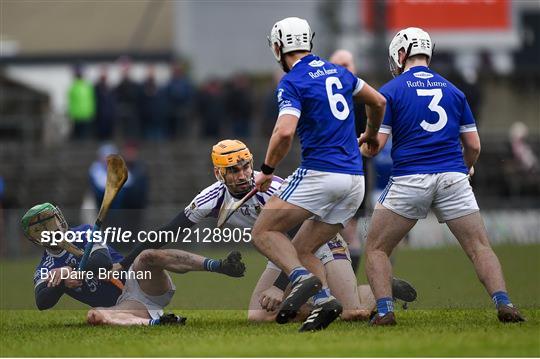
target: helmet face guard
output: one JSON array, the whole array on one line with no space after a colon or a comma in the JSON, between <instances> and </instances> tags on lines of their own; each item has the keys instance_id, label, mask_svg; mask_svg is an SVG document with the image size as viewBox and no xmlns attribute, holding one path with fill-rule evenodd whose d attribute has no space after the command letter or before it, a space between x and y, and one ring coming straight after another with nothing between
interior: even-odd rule
<instances>
[{"instance_id":1,"label":"helmet face guard","mask_svg":"<svg viewBox=\"0 0 540 359\"><path fill-rule=\"evenodd\" d=\"M220 182L224 183L231 194L237 197L241 197L250 191L254 185L253 156L245 144L237 140L223 140L214 146L211 155L213 164L215 169L216 177ZM235 182L227 181L227 178L233 176L236 171L244 171L243 167L247 164L249 165L250 173L249 178L245 181ZM245 189L239 189L236 187L245 187Z\"/></svg>"},{"instance_id":2,"label":"helmet face guard","mask_svg":"<svg viewBox=\"0 0 540 359\"><path fill-rule=\"evenodd\" d=\"M50 203L43 203L33 207L25 213L21 220L21 225L26 238L32 242L41 246L52 249L56 249L57 248L41 241L41 233L44 231L60 231L64 232L68 230L67 221L58 207Z\"/></svg>"}]
</instances>

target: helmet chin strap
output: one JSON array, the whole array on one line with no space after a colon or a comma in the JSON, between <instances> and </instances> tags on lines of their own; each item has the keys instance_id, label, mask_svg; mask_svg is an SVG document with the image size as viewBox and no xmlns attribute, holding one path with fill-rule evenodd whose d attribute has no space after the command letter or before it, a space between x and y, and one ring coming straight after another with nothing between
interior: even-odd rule
<instances>
[{"instance_id":1,"label":"helmet chin strap","mask_svg":"<svg viewBox=\"0 0 540 359\"><path fill-rule=\"evenodd\" d=\"M291 70L290 69L287 65L284 55L281 51L282 46L281 45L278 49L279 53L279 58L278 62L280 65L280 66L285 73L287 73Z\"/></svg>"},{"instance_id":2,"label":"helmet chin strap","mask_svg":"<svg viewBox=\"0 0 540 359\"><path fill-rule=\"evenodd\" d=\"M279 61L281 67L284 72L287 73L291 70L290 69L287 65L286 61L282 59L282 60Z\"/></svg>"}]
</instances>

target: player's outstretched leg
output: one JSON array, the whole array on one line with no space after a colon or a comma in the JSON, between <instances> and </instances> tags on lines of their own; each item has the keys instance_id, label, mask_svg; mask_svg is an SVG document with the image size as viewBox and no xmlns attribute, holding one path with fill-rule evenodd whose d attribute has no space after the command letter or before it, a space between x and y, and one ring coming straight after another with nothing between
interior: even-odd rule
<instances>
[{"instance_id":1,"label":"player's outstretched leg","mask_svg":"<svg viewBox=\"0 0 540 359\"><path fill-rule=\"evenodd\" d=\"M245 270L245 265L241 260L241 254L237 251L230 252L225 259L215 260L217 259L206 258L196 254L180 250L172 249L167 249L163 250L145 250L139 255L138 260L146 269L165 270L176 273L186 273L190 271L207 271L221 273L233 277L243 277Z\"/></svg>"},{"instance_id":2,"label":"player's outstretched leg","mask_svg":"<svg viewBox=\"0 0 540 359\"><path fill-rule=\"evenodd\" d=\"M186 318L172 314L172 313L161 315L159 318L153 319L150 315L146 306L137 300L129 299L118 304L112 307L105 308L103 307L93 308L88 311L87 318L88 325L106 325L127 326L144 325L142 326L163 325L172 324L181 325L185 324Z\"/></svg>"},{"instance_id":3,"label":"player's outstretched leg","mask_svg":"<svg viewBox=\"0 0 540 359\"><path fill-rule=\"evenodd\" d=\"M520 322L525 320L516 307L512 304L507 293L503 274L500 262L490 246L485 227L480 212L477 212L455 219L447 221L447 225L458 240L460 244L474 265L478 277L484 286L494 302L498 312L498 319L502 322Z\"/></svg>"}]
</instances>

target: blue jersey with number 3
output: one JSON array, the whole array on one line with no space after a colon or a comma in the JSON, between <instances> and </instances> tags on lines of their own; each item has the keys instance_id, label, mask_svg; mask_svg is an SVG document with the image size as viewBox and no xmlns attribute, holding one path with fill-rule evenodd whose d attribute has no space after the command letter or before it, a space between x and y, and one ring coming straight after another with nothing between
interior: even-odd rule
<instances>
[{"instance_id":1,"label":"blue jersey with number 3","mask_svg":"<svg viewBox=\"0 0 540 359\"><path fill-rule=\"evenodd\" d=\"M387 103L384 121L379 132L392 134L392 149L393 169L392 174L395 176L449 172L457 172L468 173L463 157L460 140L460 133L476 131L476 125L471 111L464 94L446 79L424 66L418 66L410 69L383 86L379 91L387 98Z\"/></svg>"},{"instance_id":2,"label":"blue jersey with number 3","mask_svg":"<svg viewBox=\"0 0 540 359\"><path fill-rule=\"evenodd\" d=\"M342 67L325 61L313 55L307 55L294 65L290 72L285 75L278 86L277 93L280 115L291 114L299 118L297 129L302 148L302 162L300 167L319 171L362 175L362 161L355 134L355 127L353 101L353 95L360 91L363 86L364 82Z\"/></svg>"}]
</instances>

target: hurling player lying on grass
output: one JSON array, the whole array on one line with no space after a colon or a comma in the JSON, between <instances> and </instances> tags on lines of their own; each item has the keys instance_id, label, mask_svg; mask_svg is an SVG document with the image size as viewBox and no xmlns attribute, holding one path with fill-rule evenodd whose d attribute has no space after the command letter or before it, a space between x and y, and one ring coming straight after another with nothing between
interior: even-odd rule
<instances>
[{"instance_id":1,"label":"hurling player lying on grass","mask_svg":"<svg viewBox=\"0 0 540 359\"><path fill-rule=\"evenodd\" d=\"M238 200L245 196L254 186L253 156L245 144L237 140L224 140L214 145L211 156L217 181L203 190L168 224L160 230L175 231L179 228L189 228L206 218L216 218L221 207L232 199ZM347 245L341 236L337 235L326 244L320 247L314 255L323 263L331 291L345 307L340 317L344 320L368 320L376 305L370 285L357 285L356 277L352 268L350 256ZM248 321L274 321L290 280L279 268L269 261L252 294L248 311ZM266 192L258 193L250 199L229 218L228 224L236 228L251 229L265 203L281 186L282 179L274 175L271 186ZM399 279L393 279L393 297L410 303L416 299L416 290L408 283ZM138 245L120 264L125 268L129 266L136 256L144 250L161 247L166 244L146 242ZM303 310L296 320L303 320L310 310Z\"/></svg>"},{"instance_id":2,"label":"hurling player lying on grass","mask_svg":"<svg viewBox=\"0 0 540 359\"><path fill-rule=\"evenodd\" d=\"M87 264L86 275L82 276L76 272L81 254L87 240L85 235L80 236L84 242L62 243L54 247L42 241L42 231L68 231L67 223L63 215L57 207L49 203L43 203L33 207L22 217L22 226L25 236L33 242L46 248L34 274L35 298L38 309L45 310L55 306L63 293L92 307L88 313L87 319L89 324L131 325L184 324L186 319L172 314L163 314L163 308L168 305L176 289L167 272L186 273L190 271L208 271L220 273L233 277L242 277L246 271L239 252L231 252L224 260L214 260L184 251L172 249L144 251L138 255L132 265L121 271L109 272L110 269L115 270L121 267L118 263L124 258L112 248L100 243L95 243ZM92 228L89 224L68 229L75 233L85 233ZM111 273L116 273L120 279L112 277Z\"/></svg>"}]
</instances>

